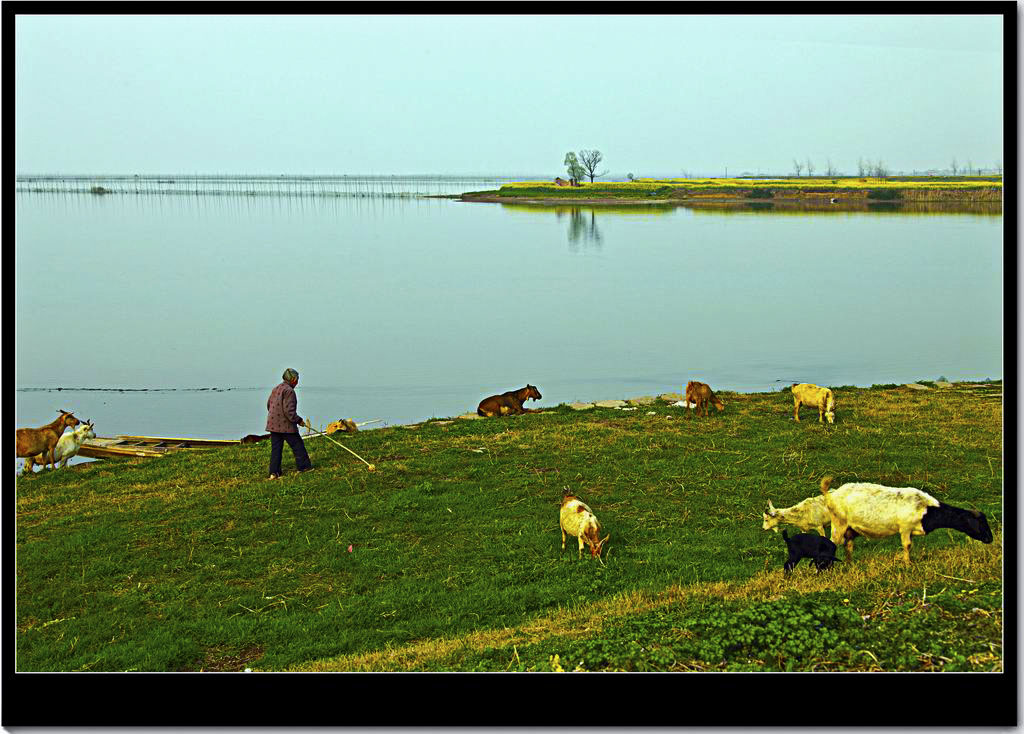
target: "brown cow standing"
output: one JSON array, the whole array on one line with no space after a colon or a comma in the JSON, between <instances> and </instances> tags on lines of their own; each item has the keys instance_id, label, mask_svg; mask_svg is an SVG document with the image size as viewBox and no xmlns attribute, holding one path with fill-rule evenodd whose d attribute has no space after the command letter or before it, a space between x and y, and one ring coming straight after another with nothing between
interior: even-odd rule
<instances>
[{"instance_id":1,"label":"brown cow standing","mask_svg":"<svg viewBox=\"0 0 1024 734\"><path fill-rule=\"evenodd\" d=\"M59 417L52 422L39 428L24 428L16 430L16 457L21 458L33 457L43 453L44 462L43 466L48 464L51 469L55 468L54 449L65 428L78 426L80 421L69 412L58 409ZM26 463L26 467L30 468L32 464Z\"/></svg>"}]
</instances>

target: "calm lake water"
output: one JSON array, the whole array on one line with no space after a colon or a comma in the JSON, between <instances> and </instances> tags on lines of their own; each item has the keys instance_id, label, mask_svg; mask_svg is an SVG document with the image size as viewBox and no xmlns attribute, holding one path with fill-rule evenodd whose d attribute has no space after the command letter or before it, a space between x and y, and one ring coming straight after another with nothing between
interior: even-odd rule
<instances>
[{"instance_id":1,"label":"calm lake water","mask_svg":"<svg viewBox=\"0 0 1024 734\"><path fill-rule=\"evenodd\" d=\"M562 207L467 203L443 199L45 194L19 192L16 196L15 287L16 425L41 426L62 407L94 420L99 435L132 434L234 438L264 429L266 396L289 365L299 371L299 413L322 425L341 416L394 424L473 411L481 397L533 383L545 396L536 406L675 391L692 378L726 391L778 390L800 380L835 386L914 381L942 376L952 380L1002 378L1003 218L984 214L719 212L657 207L626 208Z\"/></svg>"}]
</instances>

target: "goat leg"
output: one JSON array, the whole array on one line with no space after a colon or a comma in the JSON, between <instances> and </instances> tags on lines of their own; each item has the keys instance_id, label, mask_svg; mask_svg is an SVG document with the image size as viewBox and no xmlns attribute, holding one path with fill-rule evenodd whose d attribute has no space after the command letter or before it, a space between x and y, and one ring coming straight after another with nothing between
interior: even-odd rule
<instances>
[{"instance_id":1,"label":"goat leg","mask_svg":"<svg viewBox=\"0 0 1024 734\"><path fill-rule=\"evenodd\" d=\"M908 530L901 533L901 538L903 549L904 562L908 567L910 564L911 532Z\"/></svg>"}]
</instances>

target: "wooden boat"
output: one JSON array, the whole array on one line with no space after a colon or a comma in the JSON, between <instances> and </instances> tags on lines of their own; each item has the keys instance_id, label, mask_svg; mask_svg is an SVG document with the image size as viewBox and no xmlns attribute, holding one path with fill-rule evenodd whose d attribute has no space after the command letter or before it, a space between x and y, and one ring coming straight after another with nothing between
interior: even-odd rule
<instances>
[{"instance_id":1,"label":"wooden boat","mask_svg":"<svg viewBox=\"0 0 1024 734\"><path fill-rule=\"evenodd\" d=\"M200 450L240 445L240 440L201 439L178 437L157 437L120 435L115 437L97 437L85 440L77 454L90 458L157 457L173 451L186 450Z\"/></svg>"}]
</instances>

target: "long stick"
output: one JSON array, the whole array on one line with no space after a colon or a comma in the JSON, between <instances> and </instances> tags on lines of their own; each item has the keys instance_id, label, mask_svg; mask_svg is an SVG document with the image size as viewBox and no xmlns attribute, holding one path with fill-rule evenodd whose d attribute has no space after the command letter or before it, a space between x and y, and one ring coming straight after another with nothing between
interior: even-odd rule
<instances>
[{"instance_id":1,"label":"long stick","mask_svg":"<svg viewBox=\"0 0 1024 734\"><path fill-rule=\"evenodd\" d=\"M333 443L347 451L367 465L368 471L375 472L375 465L371 464L347 447L336 441L326 434L311 428L310 431L318 434L326 438Z\"/></svg>"}]
</instances>

